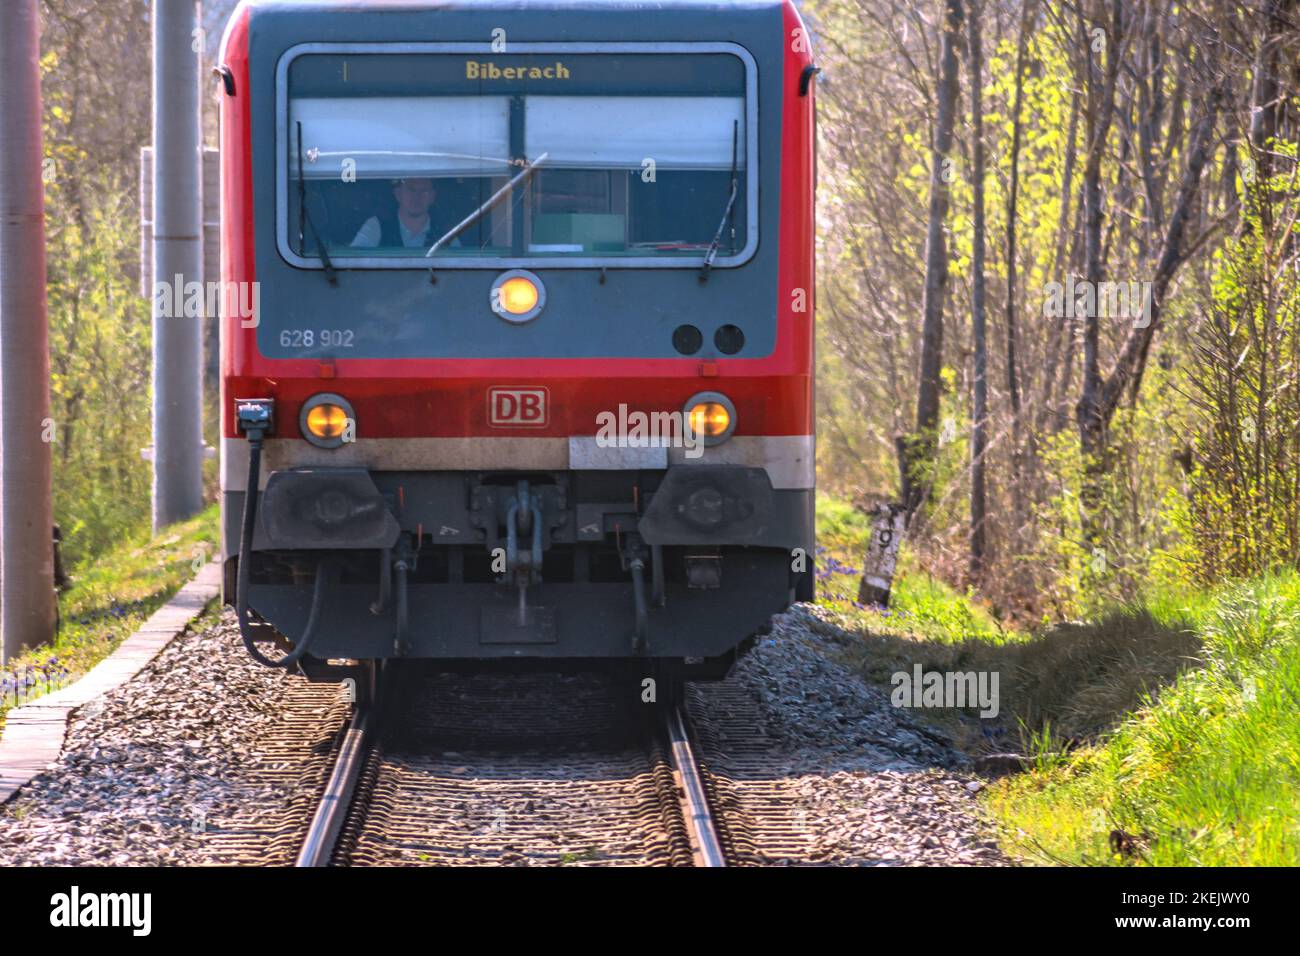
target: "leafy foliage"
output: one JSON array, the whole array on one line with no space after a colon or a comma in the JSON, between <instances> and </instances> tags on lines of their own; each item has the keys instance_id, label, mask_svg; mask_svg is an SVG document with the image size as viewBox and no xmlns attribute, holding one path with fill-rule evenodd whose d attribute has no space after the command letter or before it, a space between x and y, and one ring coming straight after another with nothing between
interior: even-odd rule
<instances>
[{"instance_id":1,"label":"leafy foliage","mask_svg":"<svg viewBox=\"0 0 1300 956\"><path fill-rule=\"evenodd\" d=\"M1244 577L1300 565L1300 255L1296 254L1300 231L1294 223L1300 198L1291 182L1270 182L1247 189L1251 199L1243 230L1219 255L1210 313L1197 331L1189 391L1198 413L1193 443L1195 466L1189 505L1179 513L1181 528L1193 547L1196 579L1205 582ZM1295 156L1296 144L1285 144L1284 155Z\"/></svg>"},{"instance_id":2,"label":"leafy foliage","mask_svg":"<svg viewBox=\"0 0 1300 956\"><path fill-rule=\"evenodd\" d=\"M151 442L150 408L151 334L148 303L138 295L129 265L122 260L138 231L134 210L121 200L107 195L100 206L90 211L85 227L69 214L61 220L50 215L48 310L50 320L52 415L55 423L54 466L54 512L63 532L65 561L72 564L99 553L122 537L146 529L150 516L150 469L139 453Z\"/></svg>"},{"instance_id":3,"label":"leafy foliage","mask_svg":"<svg viewBox=\"0 0 1300 956\"><path fill-rule=\"evenodd\" d=\"M970 574L970 407L974 376L971 312L974 187L969 99L948 163L951 210L945 222L950 278L943 341L940 425L935 434L912 434L911 414L918 392L930 165L939 91L937 53L943 4L919 7L866 0L811 0L806 6L819 36L821 150L818 448L820 486L855 503L900 497L900 458L931 494L908 529L911 561L960 590L973 586L999 616L1025 624L1073 618L1139 598L1148 582L1212 581L1296 564L1299 420L1294 334L1296 150L1299 108L1292 77L1279 65L1280 105L1262 112L1253 100L1266 46L1283 65L1300 49L1300 29L1271 22L1261 9L1202 2L1187 4L1038 3L962 6L981 21L989 56L981 90L986 169L989 409L984 571ZM1162 285L1150 339L1139 316L1098 315L1095 364L1086 365L1085 318L1053 312L1053 287L1084 279L1089 260L1100 265L1102 283ZM1113 384L1100 439L1079 434L1086 367ZM1091 254L1083 186L1092 129L1099 129L1099 248ZM1014 296L1007 239L1012 161L1018 168ZM1207 122L1213 129L1201 174L1184 180ZM1026 19L1025 71L1017 77L1021 11ZM1021 96L1019 152L1013 156L1017 91ZM1189 214L1176 236L1168 230L1180 208ZM1014 325L1018 330L1017 365L1008 357ZM1110 90L1104 77L1112 62L1120 64ZM1254 418L1254 434L1241 432L1244 415Z\"/></svg>"}]
</instances>

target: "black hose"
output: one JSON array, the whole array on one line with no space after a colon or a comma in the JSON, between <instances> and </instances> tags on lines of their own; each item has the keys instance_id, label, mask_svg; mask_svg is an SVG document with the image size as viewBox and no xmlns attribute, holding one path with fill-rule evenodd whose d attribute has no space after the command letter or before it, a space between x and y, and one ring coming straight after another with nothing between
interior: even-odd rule
<instances>
[{"instance_id":1,"label":"black hose","mask_svg":"<svg viewBox=\"0 0 1300 956\"><path fill-rule=\"evenodd\" d=\"M380 586L378 599L369 606L372 614L377 615L381 614L387 606L391 592L391 572L392 564L391 549L385 548L380 551Z\"/></svg>"},{"instance_id":2,"label":"black hose","mask_svg":"<svg viewBox=\"0 0 1300 956\"><path fill-rule=\"evenodd\" d=\"M638 556L632 559L629 563L633 581L635 617L634 647L639 650L644 647L648 629L648 612L645 592L644 575L644 561Z\"/></svg>"},{"instance_id":3,"label":"black hose","mask_svg":"<svg viewBox=\"0 0 1300 956\"><path fill-rule=\"evenodd\" d=\"M408 565L404 554L395 564L396 621L396 630L394 644L394 651L397 656L406 656L406 636L408 631L409 613L407 582Z\"/></svg>"},{"instance_id":4,"label":"black hose","mask_svg":"<svg viewBox=\"0 0 1300 956\"><path fill-rule=\"evenodd\" d=\"M236 610L238 625L245 648L255 661L267 667L276 668L287 668L298 662L306 653L315 636L325 598L332 562L323 557L317 567L311 609L306 627L294 649L278 660L269 659L257 649L251 627L248 594L251 581L251 556L256 517L262 443L262 433L257 430L249 430L249 469L242 520L236 591Z\"/></svg>"},{"instance_id":5,"label":"black hose","mask_svg":"<svg viewBox=\"0 0 1300 956\"><path fill-rule=\"evenodd\" d=\"M662 545L651 545L652 567L652 599L655 607L664 607L666 603Z\"/></svg>"}]
</instances>

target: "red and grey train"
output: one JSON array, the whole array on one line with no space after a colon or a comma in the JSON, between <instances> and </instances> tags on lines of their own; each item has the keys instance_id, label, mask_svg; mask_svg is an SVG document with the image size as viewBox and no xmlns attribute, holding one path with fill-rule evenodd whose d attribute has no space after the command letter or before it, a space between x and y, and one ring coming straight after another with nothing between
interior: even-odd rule
<instances>
[{"instance_id":1,"label":"red and grey train","mask_svg":"<svg viewBox=\"0 0 1300 956\"><path fill-rule=\"evenodd\" d=\"M295 667L314 680L338 680L392 658L432 658L452 667L518 660L555 669L629 665L680 678L719 678L772 616L813 591L814 78L808 35L791 0L584 0L373 2L244 0L227 28L221 51L222 273L225 284L257 284L257 313L222 318L222 483L225 601L235 605L247 648L263 663Z\"/></svg>"}]
</instances>

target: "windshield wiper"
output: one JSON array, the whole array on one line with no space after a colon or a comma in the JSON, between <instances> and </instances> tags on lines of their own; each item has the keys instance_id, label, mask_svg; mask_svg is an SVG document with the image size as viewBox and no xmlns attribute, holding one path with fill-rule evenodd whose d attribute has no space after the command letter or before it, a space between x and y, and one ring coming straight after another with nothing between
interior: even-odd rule
<instances>
[{"instance_id":1,"label":"windshield wiper","mask_svg":"<svg viewBox=\"0 0 1300 956\"><path fill-rule=\"evenodd\" d=\"M731 242L732 254L735 255L735 231L734 208L738 193L738 119L733 124L733 146L730 176L730 193L719 225L706 254L699 278L701 283L707 282L709 274L717 255L724 231L730 218L731 228Z\"/></svg>"},{"instance_id":2,"label":"windshield wiper","mask_svg":"<svg viewBox=\"0 0 1300 956\"><path fill-rule=\"evenodd\" d=\"M338 285L338 280L325 244L322 240L308 212L304 171L303 167L302 122L297 121L297 155L299 179L299 241L301 254L305 254L304 225L309 228L318 249L325 274L330 285Z\"/></svg>"},{"instance_id":3,"label":"windshield wiper","mask_svg":"<svg viewBox=\"0 0 1300 956\"><path fill-rule=\"evenodd\" d=\"M477 154L439 151L391 150L376 150L350 149L337 151L319 151L313 155L313 160L325 158L372 157L435 159L458 159L492 163L507 166L520 165L517 161L511 159Z\"/></svg>"},{"instance_id":4,"label":"windshield wiper","mask_svg":"<svg viewBox=\"0 0 1300 956\"><path fill-rule=\"evenodd\" d=\"M493 207L519 183L527 177L549 157L549 152L542 154L523 169L472 213L437 240L425 253L425 257L431 257L441 248L478 220Z\"/></svg>"}]
</instances>

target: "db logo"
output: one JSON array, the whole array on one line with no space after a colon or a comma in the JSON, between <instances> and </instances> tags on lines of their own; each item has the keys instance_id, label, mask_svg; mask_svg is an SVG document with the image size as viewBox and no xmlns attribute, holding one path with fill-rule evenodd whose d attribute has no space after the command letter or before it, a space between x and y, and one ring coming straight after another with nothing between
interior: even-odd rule
<instances>
[{"instance_id":1,"label":"db logo","mask_svg":"<svg viewBox=\"0 0 1300 956\"><path fill-rule=\"evenodd\" d=\"M545 427L548 423L548 389L543 387L531 388L516 388L495 387L488 389L488 422L493 427Z\"/></svg>"}]
</instances>

